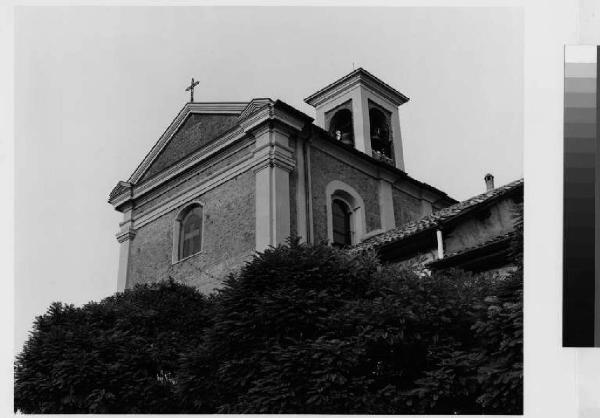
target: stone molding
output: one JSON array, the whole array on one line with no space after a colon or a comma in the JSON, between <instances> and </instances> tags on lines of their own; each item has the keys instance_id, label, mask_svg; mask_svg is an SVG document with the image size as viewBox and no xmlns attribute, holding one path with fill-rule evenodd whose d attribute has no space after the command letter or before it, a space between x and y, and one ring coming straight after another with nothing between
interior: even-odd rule
<instances>
[{"instance_id":1,"label":"stone molding","mask_svg":"<svg viewBox=\"0 0 600 418\"><path fill-rule=\"evenodd\" d=\"M253 158L253 168L255 172L267 166L277 166L289 172L293 171L296 165L292 150L286 144L282 144L272 141L267 144L261 145L254 151Z\"/></svg>"},{"instance_id":2,"label":"stone molding","mask_svg":"<svg viewBox=\"0 0 600 418\"><path fill-rule=\"evenodd\" d=\"M243 155L243 157L236 160L235 164L251 156L252 151L250 149L254 144L253 138L248 137L248 141L246 143L240 142L241 146L233 148L229 151L223 153L223 155L213 161L203 164L205 160L203 159L197 163L195 169L189 172L186 176L182 176L177 182L167 189L160 190L168 181L174 179L176 176L171 176L166 182L149 191L143 190L139 194L134 194L133 197L137 198L136 203L136 207L139 208L146 205L152 206L151 202L159 198L170 189L177 187L184 183L188 182L190 179L204 171L218 164L223 160L237 154ZM227 166L216 171L212 174L225 172L229 167ZM156 191L156 193L149 193L152 191ZM185 172L184 168L181 172Z\"/></svg>"},{"instance_id":3,"label":"stone molding","mask_svg":"<svg viewBox=\"0 0 600 418\"><path fill-rule=\"evenodd\" d=\"M279 101L271 102L260 108L249 115L246 118L239 121L240 126L244 132L248 132L257 128L262 124L268 121L277 121L294 130L299 131L305 126L307 122L311 122L312 119L302 113L303 118L297 117L282 107L288 106Z\"/></svg>"},{"instance_id":4,"label":"stone molding","mask_svg":"<svg viewBox=\"0 0 600 418\"><path fill-rule=\"evenodd\" d=\"M131 190L130 194L121 194L109 202L116 208L131 198L138 198L151 191L159 187L179 174L185 171L193 166L205 161L229 146L246 136L240 129L235 129L226 133L222 136L214 140L211 144L206 147L202 148L159 174L138 186L134 186Z\"/></svg>"},{"instance_id":5,"label":"stone molding","mask_svg":"<svg viewBox=\"0 0 600 418\"><path fill-rule=\"evenodd\" d=\"M124 231L120 231L120 232L116 234L117 241L120 243L127 241L133 240L136 234L136 231L130 226Z\"/></svg>"},{"instance_id":6,"label":"stone molding","mask_svg":"<svg viewBox=\"0 0 600 418\"><path fill-rule=\"evenodd\" d=\"M404 95L360 67L356 70L327 86L303 100L308 104L315 107L336 97L337 95L350 89L357 85L362 85L372 90L378 95L383 97L397 106L407 102L410 99Z\"/></svg>"},{"instance_id":7,"label":"stone molding","mask_svg":"<svg viewBox=\"0 0 600 418\"><path fill-rule=\"evenodd\" d=\"M274 102L270 101L269 104L252 113L245 119L241 119L238 127L227 132L222 136L213 141L214 147L208 146L198 151L139 186L134 186L129 193L116 196L111 202L116 209L131 198L136 199L160 186L177 175L191 167L213 156L232 144L249 135L260 135L264 129L277 129L288 134L301 130L312 119L302 114L304 118L298 117L285 107L290 107L281 101ZM186 106L176 119L168 130L151 151L129 181L139 179L171 138L190 111ZM284 157L285 153L272 156L273 160L285 166L290 166L290 161ZM190 108L198 108L199 103L188 104Z\"/></svg>"},{"instance_id":8,"label":"stone molding","mask_svg":"<svg viewBox=\"0 0 600 418\"><path fill-rule=\"evenodd\" d=\"M295 162L290 148L279 144L276 146L263 146L258 154L249 154L238 160L229 167L227 167L215 173L200 184L190 186L174 196L168 201L149 211L133 221L135 228L139 228L182 205L186 204L198 196L207 192L241 174L247 171L252 170L256 171L269 166L274 166L282 168L289 172L295 169Z\"/></svg>"},{"instance_id":9,"label":"stone molding","mask_svg":"<svg viewBox=\"0 0 600 418\"><path fill-rule=\"evenodd\" d=\"M241 113L238 119L242 120L247 118L256 111L264 106L274 103L273 99L267 98L253 98Z\"/></svg>"},{"instance_id":10,"label":"stone molding","mask_svg":"<svg viewBox=\"0 0 600 418\"><path fill-rule=\"evenodd\" d=\"M133 198L137 198L163 184L177 175L193 166L203 162L209 159L234 143L240 141L245 135L238 129L234 129L217 138L210 144L198 150L174 165L161 172L153 178L134 188Z\"/></svg>"},{"instance_id":11,"label":"stone molding","mask_svg":"<svg viewBox=\"0 0 600 418\"><path fill-rule=\"evenodd\" d=\"M134 184L140 180L143 175L158 156L189 115L193 113L231 114L240 114L248 104L247 102L207 102L203 103L186 103L182 109L174 119L144 159L136 169L128 181Z\"/></svg>"},{"instance_id":12,"label":"stone molding","mask_svg":"<svg viewBox=\"0 0 600 418\"><path fill-rule=\"evenodd\" d=\"M190 186L164 203L142 215L134 221L135 228L139 228L182 205L184 205L201 195L245 172L251 169L253 165L252 155L249 155L237 161L231 168L226 168L216 173L204 181L200 184Z\"/></svg>"}]
</instances>

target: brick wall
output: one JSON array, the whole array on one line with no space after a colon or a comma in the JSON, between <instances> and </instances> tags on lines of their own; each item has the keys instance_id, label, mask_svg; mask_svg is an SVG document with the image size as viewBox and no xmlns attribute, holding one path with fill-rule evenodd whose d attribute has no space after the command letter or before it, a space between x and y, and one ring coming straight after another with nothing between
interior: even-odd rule
<instances>
[{"instance_id":1,"label":"brick wall","mask_svg":"<svg viewBox=\"0 0 600 418\"><path fill-rule=\"evenodd\" d=\"M201 195L196 198L205 202L202 252L176 263L172 264L173 234L173 226L176 217L183 206L169 212L138 229L135 237L131 244L129 266L129 287L136 283L153 282L167 279L169 275L179 281L195 286L200 290L207 293L220 286L221 281L228 272L242 264L253 253L255 246L255 178L253 171L248 171Z\"/></svg>"},{"instance_id":2,"label":"brick wall","mask_svg":"<svg viewBox=\"0 0 600 418\"><path fill-rule=\"evenodd\" d=\"M313 216L315 242L327 241L326 185L334 180L339 180L349 185L355 189L365 202L366 233L380 228L380 216L378 200L378 180L355 168L351 165L329 155L311 146L310 155Z\"/></svg>"},{"instance_id":3,"label":"brick wall","mask_svg":"<svg viewBox=\"0 0 600 418\"><path fill-rule=\"evenodd\" d=\"M134 219L160 206L193 185L200 184L221 171L238 165L240 160L251 153L254 142L251 140L244 140L223 153L218 154L199 165L189 172L177 176L173 179L167 182L159 188L152 191L142 198L137 200L134 212Z\"/></svg>"},{"instance_id":4,"label":"brick wall","mask_svg":"<svg viewBox=\"0 0 600 418\"><path fill-rule=\"evenodd\" d=\"M392 187L392 194L394 209L394 214L396 226L400 226L408 222L420 219L427 214L423 213L423 208L421 200L413 196L394 187Z\"/></svg>"}]
</instances>

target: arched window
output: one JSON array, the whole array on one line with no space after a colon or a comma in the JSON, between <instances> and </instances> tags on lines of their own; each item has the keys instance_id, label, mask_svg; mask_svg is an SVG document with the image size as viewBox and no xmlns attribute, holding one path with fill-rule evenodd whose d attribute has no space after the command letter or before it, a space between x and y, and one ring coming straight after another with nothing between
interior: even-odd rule
<instances>
[{"instance_id":1,"label":"arched window","mask_svg":"<svg viewBox=\"0 0 600 418\"><path fill-rule=\"evenodd\" d=\"M366 223L364 201L354 188L338 180L332 180L326 187L325 193L326 197L327 223L327 232L328 242L335 246L342 247L359 243L364 238Z\"/></svg>"},{"instance_id":2,"label":"arched window","mask_svg":"<svg viewBox=\"0 0 600 418\"><path fill-rule=\"evenodd\" d=\"M195 203L182 210L176 220L174 231L174 244L173 261L175 262L183 259L200 252L202 243L203 215L203 209L200 204Z\"/></svg>"},{"instance_id":3,"label":"arched window","mask_svg":"<svg viewBox=\"0 0 600 418\"><path fill-rule=\"evenodd\" d=\"M329 128L329 132L339 140L348 145L354 145L353 131L352 112L348 109L341 109L335 113L331 120Z\"/></svg>"},{"instance_id":4,"label":"arched window","mask_svg":"<svg viewBox=\"0 0 600 418\"><path fill-rule=\"evenodd\" d=\"M351 212L351 210L345 202L339 199L333 199L332 204L332 227L333 237L332 245L341 248L350 245L352 242Z\"/></svg>"},{"instance_id":5,"label":"arched window","mask_svg":"<svg viewBox=\"0 0 600 418\"><path fill-rule=\"evenodd\" d=\"M388 158L392 158L392 143L390 137L390 133L388 121L388 117L380 110L376 108L370 108L369 111L371 147L374 152L382 155Z\"/></svg>"}]
</instances>

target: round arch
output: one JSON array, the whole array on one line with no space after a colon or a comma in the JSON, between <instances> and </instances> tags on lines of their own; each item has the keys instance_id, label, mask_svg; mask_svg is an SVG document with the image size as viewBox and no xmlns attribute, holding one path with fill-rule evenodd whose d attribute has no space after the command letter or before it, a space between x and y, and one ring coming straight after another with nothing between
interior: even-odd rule
<instances>
[{"instance_id":1,"label":"round arch","mask_svg":"<svg viewBox=\"0 0 600 418\"><path fill-rule=\"evenodd\" d=\"M351 242L353 245L358 243L364 238L366 231L366 223L365 206L364 201L358 192L351 186L339 180L334 180L327 184L325 192L326 198L327 222L327 237L330 244L333 242L333 224L332 203L334 199L338 199L347 204L351 212Z\"/></svg>"},{"instance_id":2,"label":"round arch","mask_svg":"<svg viewBox=\"0 0 600 418\"><path fill-rule=\"evenodd\" d=\"M335 112L335 113L330 122L329 132L339 140L348 145L354 145L353 128L353 119L351 110L344 108Z\"/></svg>"},{"instance_id":3,"label":"round arch","mask_svg":"<svg viewBox=\"0 0 600 418\"><path fill-rule=\"evenodd\" d=\"M204 244L204 203L196 200L185 204L179 211L173 222L173 230L172 237L173 235L172 254L172 264L176 263L184 258L180 256L181 250L182 227L182 223L188 214L195 209L200 208L201 212L200 241L200 250L191 255L197 254L202 251Z\"/></svg>"}]
</instances>

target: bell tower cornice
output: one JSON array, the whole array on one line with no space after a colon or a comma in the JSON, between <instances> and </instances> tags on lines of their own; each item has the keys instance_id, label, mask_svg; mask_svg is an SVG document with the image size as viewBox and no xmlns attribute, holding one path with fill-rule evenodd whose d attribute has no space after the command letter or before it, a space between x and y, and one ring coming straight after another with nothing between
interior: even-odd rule
<instances>
[{"instance_id":1,"label":"bell tower cornice","mask_svg":"<svg viewBox=\"0 0 600 418\"><path fill-rule=\"evenodd\" d=\"M394 105L399 106L409 101L409 98L370 73L363 68L359 68L330 84L304 99L306 103L314 107L318 107L322 104L333 99L358 85L362 85L366 87L389 101Z\"/></svg>"}]
</instances>

